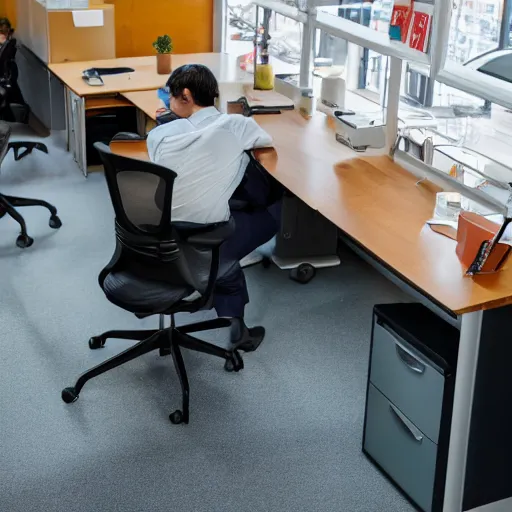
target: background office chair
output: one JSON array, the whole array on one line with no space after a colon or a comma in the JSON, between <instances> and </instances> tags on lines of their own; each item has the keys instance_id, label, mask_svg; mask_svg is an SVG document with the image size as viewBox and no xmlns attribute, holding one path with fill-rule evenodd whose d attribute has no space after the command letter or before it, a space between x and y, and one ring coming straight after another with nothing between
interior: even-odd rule
<instances>
[{"instance_id":1,"label":"background office chair","mask_svg":"<svg viewBox=\"0 0 512 512\"><path fill-rule=\"evenodd\" d=\"M16 241L17 246L21 248L27 248L33 244L33 239L28 235L25 221L23 217L15 208L18 207L35 206L39 206L49 209L50 215L49 226L54 229L60 228L62 223L57 214L57 209L52 205L43 200L31 199L5 195L0 192L0 219L7 214L13 218L20 226L21 231ZM15 142L9 142L11 131L11 127L6 123L0 121L0 166L9 150L13 149L16 162L31 153L35 149L48 153L46 146L40 143L19 141Z\"/></svg>"},{"instance_id":2,"label":"background office chair","mask_svg":"<svg viewBox=\"0 0 512 512\"><path fill-rule=\"evenodd\" d=\"M224 358L226 371L240 371L243 367L243 361L237 349L222 348L190 336L190 333L231 327L229 319L215 319L176 328L175 314L179 312L195 312L212 307L212 298L219 265L219 247L234 231L233 221L214 225L203 225L184 223L171 223L171 208L173 184L176 174L168 169L149 162L136 160L113 154L105 144L96 143L104 168L109 191L115 212L116 249L112 260L99 275L99 284L109 301L141 318L152 315L160 315L160 329L133 331L110 331L90 339L89 346L92 350L102 348L108 338L139 340L135 345L83 374L72 387L62 390L62 398L67 404L76 401L81 390L88 380L151 351L158 349L161 356L172 355L182 388L182 409L174 411L169 417L172 423L189 423L189 382L180 347ZM163 315L171 315L171 326L165 329ZM193 299L194 292L200 292L198 298Z\"/></svg>"},{"instance_id":3,"label":"background office chair","mask_svg":"<svg viewBox=\"0 0 512 512\"><path fill-rule=\"evenodd\" d=\"M6 41L0 48L0 119L9 122L15 122L28 123L30 109L24 100L21 90L18 84L18 68L15 59L17 51L17 40L13 38Z\"/></svg>"}]
</instances>

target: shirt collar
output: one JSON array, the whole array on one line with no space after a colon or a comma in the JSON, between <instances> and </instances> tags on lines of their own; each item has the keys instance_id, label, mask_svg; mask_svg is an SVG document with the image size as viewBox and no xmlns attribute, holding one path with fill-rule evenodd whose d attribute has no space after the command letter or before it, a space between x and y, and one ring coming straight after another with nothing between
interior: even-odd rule
<instances>
[{"instance_id":1,"label":"shirt collar","mask_svg":"<svg viewBox=\"0 0 512 512\"><path fill-rule=\"evenodd\" d=\"M220 112L213 106L203 108L191 115L188 119L191 123L197 126L199 124L205 120L209 118L220 114Z\"/></svg>"}]
</instances>

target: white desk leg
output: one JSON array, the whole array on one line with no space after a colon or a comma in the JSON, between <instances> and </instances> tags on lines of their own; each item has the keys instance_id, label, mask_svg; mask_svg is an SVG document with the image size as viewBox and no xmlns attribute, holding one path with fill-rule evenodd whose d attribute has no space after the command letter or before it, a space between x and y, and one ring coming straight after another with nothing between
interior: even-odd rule
<instances>
[{"instance_id":1,"label":"white desk leg","mask_svg":"<svg viewBox=\"0 0 512 512\"><path fill-rule=\"evenodd\" d=\"M68 89L67 94L68 118L67 116L69 149L72 153L74 158L83 174L87 177L86 143L85 116L85 102L84 98L78 96L72 91Z\"/></svg>"},{"instance_id":2,"label":"white desk leg","mask_svg":"<svg viewBox=\"0 0 512 512\"><path fill-rule=\"evenodd\" d=\"M66 129L66 147L68 152L72 151L71 150L71 114L70 97L68 88L66 86L64 95L65 97L65 107Z\"/></svg>"},{"instance_id":3,"label":"white desk leg","mask_svg":"<svg viewBox=\"0 0 512 512\"><path fill-rule=\"evenodd\" d=\"M464 489L466 466L474 388L477 368L483 311L464 314L462 318L453 409L444 500L443 512L461 512L462 508Z\"/></svg>"},{"instance_id":4,"label":"white desk leg","mask_svg":"<svg viewBox=\"0 0 512 512\"><path fill-rule=\"evenodd\" d=\"M79 125L79 144L80 162L81 170L86 178L88 174L87 166L86 145L86 126L85 99L82 97L77 97L78 106L77 106Z\"/></svg>"}]
</instances>

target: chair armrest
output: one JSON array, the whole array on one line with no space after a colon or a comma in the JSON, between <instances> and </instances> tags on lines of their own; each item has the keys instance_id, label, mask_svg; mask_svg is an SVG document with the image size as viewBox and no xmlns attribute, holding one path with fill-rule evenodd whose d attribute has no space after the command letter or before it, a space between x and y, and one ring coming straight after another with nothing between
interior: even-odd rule
<instances>
[{"instance_id":1,"label":"chair armrest","mask_svg":"<svg viewBox=\"0 0 512 512\"><path fill-rule=\"evenodd\" d=\"M147 136L142 136L138 134L130 132L118 132L112 139L112 141L139 141L146 140Z\"/></svg>"},{"instance_id":2,"label":"chair armrest","mask_svg":"<svg viewBox=\"0 0 512 512\"><path fill-rule=\"evenodd\" d=\"M179 234L180 238L190 245L210 247L218 247L235 232L235 220L231 217L228 222L206 225L183 222L172 223L173 226Z\"/></svg>"}]
</instances>

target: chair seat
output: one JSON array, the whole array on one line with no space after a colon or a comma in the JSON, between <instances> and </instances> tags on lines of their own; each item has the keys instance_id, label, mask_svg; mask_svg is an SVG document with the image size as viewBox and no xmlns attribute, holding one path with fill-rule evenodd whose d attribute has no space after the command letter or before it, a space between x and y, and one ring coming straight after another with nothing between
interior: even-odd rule
<instances>
[{"instance_id":1,"label":"chair seat","mask_svg":"<svg viewBox=\"0 0 512 512\"><path fill-rule=\"evenodd\" d=\"M127 272L113 272L108 274L103 283L103 290L109 300L126 310L136 313L161 313L169 309L176 303L192 294L195 290L190 286L175 285L169 283L141 278Z\"/></svg>"}]
</instances>

